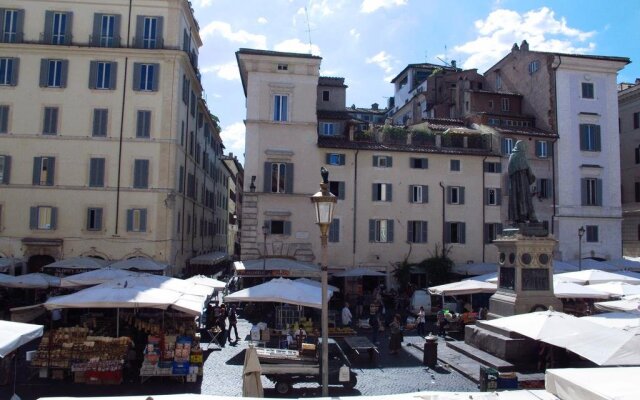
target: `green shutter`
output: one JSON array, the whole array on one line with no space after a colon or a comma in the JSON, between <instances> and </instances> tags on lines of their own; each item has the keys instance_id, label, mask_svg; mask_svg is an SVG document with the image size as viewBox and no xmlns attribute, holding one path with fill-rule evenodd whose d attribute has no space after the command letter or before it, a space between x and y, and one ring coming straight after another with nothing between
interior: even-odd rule
<instances>
[{"instance_id":1,"label":"green shutter","mask_svg":"<svg viewBox=\"0 0 640 400\"><path fill-rule=\"evenodd\" d=\"M463 187L459 187L459 200L458 204L465 204L465 188Z\"/></svg>"},{"instance_id":2,"label":"green shutter","mask_svg":"<svg viewBox=\"0 0 640 400\"><path fill-rule=\"evenodd\" d=\"M286 181L285 186L285 192L288 193L294 193L294 164L292 163L286 163L285 176Z\"/></svg>"},{"instance_id":3,"label":"green shutter","mask_svg":"<svg viewBox=\"0 0 640 400\"><path fill-rule=\"evenodd\" d=\"M40 176L42 164L42 157L34 157L33 173L32 178L32 184L35 185L39 185L40 183Z\"/></svg>"},{"instance_id":4,"label":"green shutter","mask_svg":"<svg viewBox=\"0 0 640 400\"><path fill-rule=\"evenodd\" d=\"M146 232L147 228L147 209L141 209L140 212L140 231L142 232Z\"/></svg>"},{"instance_id":5,"label":"green shutter","mask_svg":"<svg viewBox=\"0 0 640 400\"><path fill-rule=\"evenodd\" d=\"M29 228L33 230L38 228L38 207L30 207L30 211Z\"/></svg>"},{"instance_id":6,"label":"green shutter","mask_svg":"<svg viewBox=\"0 0 640 400\"><path fill-rule=\"evenodd\" d=\"M458 223L458 227L459 243L464 244L466 243L466 223L461 223Z\"/></svg>"},{"instance_id":7,"label":"green shutter","mask_svg":"<svg viewBox=\"0 0 640 400\"><path fill-rule=\"evenodd\" d=\"M46 186L51 186L54 184L55 166L55 158L53 157L49 157L47 158L48 164L48 170Z\"/></svg>"},{"instance_id":8,"label":"green shutter","mask_svg":"<svg viewBox=\"0 0 640 400\"><path fill-rule=\"evenodd\" d=\"M44 40L45 44L51 44L52 42L53 19L53 11L45 11L45 15L44 36Z\"/></svg>"},{"instance_id":9,"label":"green shutter","mask_svg":"<svg viewBox=\"0 0 640 400\"><path fill-rule=\"evenodd\" d=\"M407 221L407 241L410 242L415 242L413 239L413 221Z\"/></svg>"},{"instance_id":10,"label":"green shutter","mask_svg":"<svg viewBox=\"0 0 640 400\"><path fill-rule=\"evenodd\" d=\"M376 224L376 220L370 219L369 222L369 242L375 242Z\"/></svg>"},{"instance_id":11,"label":"green shutter","mask_svg":"<svg viewBox=\"0 0 640 400\"><path fill-rule=\"evenodd\" d=\"M387 241L388 243L392 243L394 240L394 220L390 219L391 220L387 220Z\"/></svg>"},{"instance_id":12,"label":"green shutter","mask_svg":"<svg viewBox=\"0 0 640 400\"><path fill-rule=\"evenodd\" d=\"M1 183L5 184L9 184L10 182L11 162L11 156L5 155L7 156L3 156L4 160L3 181Z\"/></svg>"}]
</instances>

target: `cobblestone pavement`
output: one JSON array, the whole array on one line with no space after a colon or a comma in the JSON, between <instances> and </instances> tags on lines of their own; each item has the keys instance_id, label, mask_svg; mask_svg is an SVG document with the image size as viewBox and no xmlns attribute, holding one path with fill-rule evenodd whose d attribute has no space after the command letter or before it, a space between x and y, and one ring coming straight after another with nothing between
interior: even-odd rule
<instances>
[{"instance_id":1,"label":"cobblestone pavement","mask_svg":"<svg viewBox=\"0 0 640 400\"><path fill-rule=\"evenodd\" d=\"M160 377L151 379L142 385L139 381L127 381L120 385L100 385L76 384L64 381L45 380L36 378L26 379L29 371L23 361L19 364L17 392L22 400L33 400L43 397L66 396L102 396L147 395L186 393L198 393L214 395L242 396L242 372L245 350L248 345L247 340L241 340L235 345L227 345L221 350L205 351L204 375L200 383L183 383ZM358 376L358 383L354 389L348 390L338 386L330 387L330 396L373 395L395 394L422 391L455 391L460 392L477 391L477 387L473 382L457 372L440 368L432 370L422 365L422 351L408 344L413 341L420 349L424 340L411 333L407 333L400 354L390 355L388 351L388 337L380 337L380 354L376 362L371 362L367 355L348 355ZM321 390L317 384L300 384L295 385L289 397L321 397ZM263 377L262 382L265 389L265 397L282 397L275 392L273 383ZM238 320L238 329L241 338L247 338L251 325L243 320ZM11 386L0 386L0 399L9 399L13 392ZM33 341L29 346L36 347L38 341ZM202 343L205 349L208 343ZM24 353L20 356L24 359Z\"/></svg>"}]
</instances>

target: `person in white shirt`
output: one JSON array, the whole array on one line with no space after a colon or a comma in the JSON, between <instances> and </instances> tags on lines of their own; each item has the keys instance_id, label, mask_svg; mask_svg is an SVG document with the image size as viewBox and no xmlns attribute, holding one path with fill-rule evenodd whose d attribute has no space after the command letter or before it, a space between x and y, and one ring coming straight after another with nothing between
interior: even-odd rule
<instances>
[{"instance_id":1,"label":"person in white shirt","mask_svg":"<svg viewBox=\"0 0 640 400\"><path fill-rule=\"evenodd\" d=\"M341 318L342 320L342 325L346 327L350 326L352 321L352 315L349 309L349 303L345 301L345 304L342 310Z\"/></svg>"}]
</instances>

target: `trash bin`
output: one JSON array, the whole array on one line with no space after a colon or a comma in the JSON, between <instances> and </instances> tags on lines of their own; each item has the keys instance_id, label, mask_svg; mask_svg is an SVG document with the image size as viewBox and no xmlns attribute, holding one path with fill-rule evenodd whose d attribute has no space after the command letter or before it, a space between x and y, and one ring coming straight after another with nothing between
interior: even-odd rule
<instances>
[{"instance_id":1,"label":"trash bin","mask_svg":"<svg viewBox=\"0 0 640 400\"><path fill-rule=\"evenodd\" d=\"M489 391L493 391L498 388L497 381L499 375L497 369L481 366L480 367L480 375L479 377L480 391L484 392Z\"/></svg>"},{"instance_id":2,"label":"trash bin","mask_svg":"<svg viewBox=\"0 0 640 400\"><path fill-rule=\"evenodd\" d=\"M499 373L497 380L497 389L518 389L518 380L517 376L515 372L508 372L506 373Z\"/></svg>"},{"instance_id":3,"label":"trash bin","mask_svg":"<svg viewBox=\"0 0 640 400\"><path fill-rule=\"evenodd\" d=\"M423 364L431 368L435 368L437 364L437 352L438 338L430 333L429 335L425 337L425 341L423 351Z\"/></svg>"}]
</instances>

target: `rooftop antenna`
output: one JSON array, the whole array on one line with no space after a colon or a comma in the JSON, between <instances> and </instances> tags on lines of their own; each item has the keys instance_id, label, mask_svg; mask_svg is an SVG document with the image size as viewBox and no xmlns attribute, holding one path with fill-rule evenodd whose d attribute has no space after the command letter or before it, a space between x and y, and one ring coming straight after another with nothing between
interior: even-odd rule
<instances>
[{"instance_id":1,"label":"rooftop antenna","mask_svg":"<svg viewBox=\"0 0 640 400\"><path fill-rule=\"evenodd\" d=\"M428 51L425 51L424 55L425 57L425 63L428 63Z\"/></svg>"},{"instance_id":2,"label":"rooftop antenna","mask_svg":"<svg viewBox=\"0 0 640 400\"><path fill-rule=\"evenodd\" d=\"M444 64L446 65L444 66L448 66L451 67L450 63L445 60L447 59L443 59L439 57L435 57L439 60Z\"/></svg>"},{"instance_id":3,"label":"rooftop antenna","mask_svg":"<svg viewBox=\"0 0 640 400\"><path fill-rule=\"evenodd\" d=\"M307 29L309 45L309 54L312 54L312 47L311 32L307 8L306 6L304 7L306 20L307 25Z\"/></svg>"}]
</instances>

